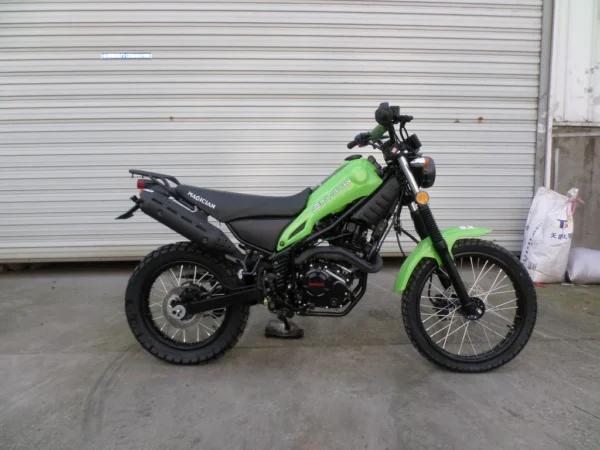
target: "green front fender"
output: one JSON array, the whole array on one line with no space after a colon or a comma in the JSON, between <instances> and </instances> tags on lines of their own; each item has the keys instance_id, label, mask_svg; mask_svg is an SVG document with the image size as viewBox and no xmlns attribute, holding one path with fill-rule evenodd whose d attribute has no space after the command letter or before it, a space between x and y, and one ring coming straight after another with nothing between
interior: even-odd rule
<instances>
[{"instance_id":1,"label":"green front fender","mask_svg":"<svg viewBox=\"0 0 600 450\"><path fill-rule=\"evenodd\" d=\"M427 238L419 243L403 264L395 282L394 291L404 291L409 279L419 262L424 258L430 258L434 259L441 265L441 261L434 248L430 238ZM492 233L491 229L480 227L470 227L463 226L459 227L452 227L441 232L447 244L449 249L452 249L456 241L460 239L467 238L478 237L485 234Z\"/></svg>"}]
</instances>

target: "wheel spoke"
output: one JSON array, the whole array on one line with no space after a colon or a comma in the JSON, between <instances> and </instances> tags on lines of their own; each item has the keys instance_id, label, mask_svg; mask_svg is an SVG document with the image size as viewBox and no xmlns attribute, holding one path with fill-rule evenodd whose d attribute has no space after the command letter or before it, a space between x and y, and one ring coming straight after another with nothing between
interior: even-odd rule
<instances>
[{"instance_id":1,"label":"wheel spoke","mask_svg":"<svg viewBox=\"0 0 600 450\"><path fill-rule=\"evenodd\" d=\"M428 331L436 325L446 319L446 317L443 317L443 318L439 320L432 325L424 331ZM433 336L432 334L431 336Z\"/></svg>"},{"instance_id":2,"label":"wheel spoke","mask_svg":"<svg viewBox=\"0 0 600 450\"><path fill-rule=\"evenodd\" d=\"M423 323L428 320L432 317L440 317L440 315L439 313L429 314L425 314L421 313L421 317L428 317Z\"/></svg>"},{"instance_id":3,"label":"wheel spoke","mask_svg":"<svg viewBox=\"0 0 600 450\"><path fill-rule=\"evenodd\" d=\"M199 321L198 324L205 329L205 331L208 335L209 337L215 331L205 325Z\"/></svg>"},{"instance_id":4,"label":"wheel spoke","mask_svg":"<svg viewBox=\"0 0 600 450\"><path fill-rule=\"evenodd\" d=\"M484 334L488 343L490 347L490 350L494 349L493 348L490 341L488 336L487 333L486 329L483 326L482 328L484 332ZM481 323L477 322L480 326L481 326Z\"/></svg>"},{"instance_id":5,"label":"wheel spoke","mask_svg":"<svg viewBox=\"0 0 600 450\"><path fill-rule=\"evenodd\" d=\"M515 307L498 308L500 309L496 308L489 309L486 311L498 311L509 310L518 309L518 306L513 306Z\"/></svg>"},{"instance_id":6,"label":"wheel spoke","mask_svg":"<svg viewBox=\"0 0 600 450\"><path fill-rule=\"evenodd\" d=\"M456 312L456 310L455 310L452 315L450 325L447 332L445 338L444 337L443 342L444 340L442 348L446 349L445 348L447 341L447 340L450 335L450 331L451 331L455 316Z\"/></svg>"},{"instance_id":7,"label":"wheel spoke","mask_svg":"<svg viewBox=\"0 0 600 450\"><path fill-rule=\"evenodd\" d=\"M488 327L482 323L481 324L482 319L479 319L480 324L481 326L489 331L490 331L501 337L503 340L507 337L505 336L504 336L492 329L493 328ZM491 323L486 321L486 323L492 325Z\"/></svg>"},{"instance_id":8,"label":"wheel spoke","mask_svg":"<svg viewBox=\"0 0 600 450\"><path fill-rule=\"evenodd\" d=\"M505 329L506 325L500 325L496 323L488 321L488 320L482 318L478 319L478 320L491 326L497 327L499 329L503 331L507 330Z\"/></svg>"},{"instance_id":9,"label":"wheel spoke","mask_svg":"<svg viewBox=\"0 0 600 450\"><path fill-rule=\"evenodd\" d=\"M164 292L165 294L169 294L167 293L169 292L164 283L162 279L162 275L157 278L160 280L160 281L164 289L163 293Z\"/></svg>"},{"instance_id":10,"label":"wheel spoke","mask_svg":"<svg viewBox=\"0 0 600 450\"><path fill-rule=\"evenodd\" d=\"M214 283L216 284L210 288L206 293L206 295L208 295L212 293L213 293L213 292L216 288L220 288L220 283L216 282L218 283Z\"/></svg>"},{"instance_id":11,"label":"wheel spoke","mask_svg":"<svg viewBox=\"0 0 600 450\"><path fill-rule=\"evenodd\" d=\"M498 273L496 276L496 277L492 283L490 290L491 289L493 289L496 284L496 283L502 272L502 270L503 269L499 268ZM487 301L487 296L483 299L484 303Z\"/></svg>"},{"instance_id":12,"label":"wheel spoke","mask_svg":"<svg viewBox=\"0 0 600 450\"><path fill-rule=\"evenodd\" d=\"M513 292L511 291L496 292L500 289L511 287L512 287L512 283L508 283L490 290L482 293L482 294L479 295L486 295L486 299L488 295L495 295L499 293L509 292ZM514 287L513 290L514 292Z\"/></svg>"},{"instance_id":13,"label":"wheel spoke","mask_svg":"<svg viewBox=\"0 0 600 450\"><path fill-rule=\"evenodd\" d=\"M173 286L179 287L181 285L178 282L177 276L175 274L171 268L169 270L171 273L173 277L173 279L175 283L173 283ZM178 284L175 284L176 283Z\"/></svg>"},{"instance_id":14,"label":"wheel spoke","mask_svg":"<svg viewBox=\"0 0 600 450\"><path fill-rule=\"evenodd\" d=\"M429 283L431 287L432 287L438 291L445 299L450 299L445 295L446 294L437 287L430 281Z\"/></svg>"},{"instance_id":15,"label":"wheel spoke","mask_svg":"<svg viewBox=\"0 0 600 450\"><path fill-rule=\"evenodd\" d=\"M500 307L501 306L503 306L514 301L517 301L518 299L519 298L515 298L510 300L509 300L499 305L496 305L492 308L487 309L487 311L493 311Z\"/></svg>"},{"instance_id":16,"label":"wheel spoke","mask_svg":"<svg viewBox=\"0 0 600 450\"><path fill-rule=\"evenodd\" d=\"M458 351L458 355L460 355L464 341L470 322L467 322L466 324L465 331L464 331L460 346Z\"/></svg>"},{"instance_id":17,"label":"wheel spoke","mask_svg":"<svg viewBox=\"0 0 600 450\"><path fill-rule=\"evenodd\" d=\"M479 282L484 279L487 275L495 266L495 264L492 264L484 274L479 278L478 277L478 282Z\"/></svg>"},{"instance_id":18,"label":"wheel spoke","mask_svg":"<svg viewBox=\"0 0 600 450\"><path fill-rule=\"evenodd\" d=\"M220 325L220 324L215 316L209 313L209 316L216 325L218 328Z\"/></svg>"},{"instance_id":19,"label":"wheel spoke","mask_svg":"<svg viewBox=\"0 0 600 450\"><path fill-rule=\"evenodd\" d=\"M206 276L210 274L207 272L205 272L202 276L195 284L199 285Z\"/></svg>"},{"instance_id":20,"label":"wheel spoke","mask_svg":"<svg viewBox=\"0 0 600 450\"><path fill-rule=\"evenodd\" d=\"M477 276L474 280L473 284L469 290L469 294L471 294L472 289L476 286L479 280L482 276L484 270L487 265L488 261L485 261L484 265L481 270Z\"/></svg>"},{"instance_id":21,"label":"wheel spoke","mask_svg":"<svg viewBox=\"0 0 600 450\"><path fill-rule=\"evenodd\" d=\"M472 257L470 257L471 266L473 275L473 280L477 279L476 278L475 274L475 270Z\"/></svg>"},{"instance_id":22,"label":"wheel spoke","mask_svg":"<svg viewBox=\"0 0 600 450\"><path fill-rule=\"evenodd\" d=\"M432 337L434 336L445 330L451 325L446 325L446 326L442 328L434 333L430 335L430 338L434 338ZM443 318L442 320L444 320ZM443 338L442 339L443 341Z\"/></svg>"},{"instance_id":23,"label":"wheel spoke","mask_svg":"<svg viewBox=\"0 0 600 450\"><path fill-rule=\"evenodd\" d=\"M470 322L466 322L464 323L458 327L453 331L451 332L449 336L451 336L453 335L464 327L468 325ZM436 345L440 342L444 340L444 337L437 342L436 341Z\"/></svg>"},{"instance_id":24,"label":"wheel spoke","mask_svg":"<svg viewBox=\"0 0 600 450\"><path fill-rule=\"evenodd\" d=\"M439 308L433 305L429 305L421 303L420 302L420 307L433 308ZM427 299L431 301L431 297L424 296L420 297L423 298Z\"/></svg>"},{"instance_id":25,"label":"wheel spoke","mask_svg":"<svg viewBox=\"0 0 600 450\"><path fill-rule=\"evenodd\" d=\"M477 352L470 337L470 335L467 329L467 337L470 343L472 348L473 348L473 356L478 354L477 353Z\"/></svg>"},{"instance_id":26,"label":"wheel spoke","mask_svg":"<svg viewBox=\"0 0 600 450\"><path fill-rule=\"evenodd\" d=\"M497 313L493 310L489 310L486 312L489 312L500 318L504 320L510 324L512 325L513 323L514 322L510 320Z\"/></svg>"},{"instance_id":27,"label":"wheel spoke","mask_svg":"<svg viewBox=\"0 0 600 450\"><path fill-rule=\"evenodd\" d=\"M500 286L503 281L507 278L507 277L506 273L503 278L498 281L497 286L495 282L486 293L483 294L482 295L486 294L485 295L484 303L487 299L489 295L492 291L496 291Z\"/></svg>"},{"instance_id":28,"label":"wheel spoke","mask_svg":"<svg viewBox=\"0 0 600 450\"><path fill-rule=\"evenodd\" d=\"M438 330L434 333L430 335L430 338L445 330L453 324L451 322L450 324ZM437 322L438 323L447 318L445 316L443 319ZM435 324L431 326L430 325L429 329L433 327ZM449 334L453 334L455 332L453 332ZM442 339L443 341L443 338ZM441 343L441 340L440 341Z\"/></svg>"}]
</instances>

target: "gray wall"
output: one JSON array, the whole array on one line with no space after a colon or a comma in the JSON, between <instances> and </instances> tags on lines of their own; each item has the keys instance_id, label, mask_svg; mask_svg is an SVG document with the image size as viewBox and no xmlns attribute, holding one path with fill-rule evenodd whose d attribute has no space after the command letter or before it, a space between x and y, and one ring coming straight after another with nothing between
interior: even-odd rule
<instances>
[{"instance_id":1,"label":"gray wall","mask_svg":"<svg viewBox=\"0 0 600 450\"><path fill-rule=\"evenodd\" d=\"M554 134L553 145L555 160L553 189L564 195L570 187L575 187L580 190L579 196L586 203L578 205L575 215L575 228L572 247L586 247L600 250L600 127L579 127L555 126L553 130Z\"/></svg>"}]
</instances>

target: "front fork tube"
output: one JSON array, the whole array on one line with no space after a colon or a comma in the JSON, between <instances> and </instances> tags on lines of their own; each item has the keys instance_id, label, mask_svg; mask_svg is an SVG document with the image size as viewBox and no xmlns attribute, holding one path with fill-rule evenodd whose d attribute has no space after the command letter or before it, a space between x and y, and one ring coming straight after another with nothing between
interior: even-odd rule
<instances>
[{"instance_id":1,"label":"front fork tube","mask_svg":"<svg viewBox=\"0 0 600 450\"><path fill-rule=\"evenodd\" d=\"M430 236L421 216L419 209L416 204L417 203L411 202L409 206L411 217L415 226L415 229L420 238L423 240ZM436 273L444 289L448 289L452 286L452 282L448 276L441 269L437 269Z\"/></svg>"},{"instance_id":2,"label":"front fork tube","mask_svg":"<svg viewBox=\"0 0 600 450\"><path fill-rule=\"evenodd\" d=\"M442 267L446 270L449 280L454 288L457 295L464 310L470 310L472 303L468 292L457 269L447 244L443 237L427 204L416 207L412 202L409 207L415 223L416 229L422 240L425 234L430 237L433 245L442 263ZM420 189L410 169L409 164L405 157L401 156L399 159L400 167L413 194L416 195ZM440 276L440 280L442 280L447 277ZM415 219L415 215L421 216L419 218ZM450 286L444 286L445 289Z\"/></svg>"},{"instance_id":3,"label":"front fork tube","mask_svg":"<svg viewBox=\"0 0 600 450\"><path fill-rule=\"evenodd\" d=\"M446 289L452 285L464 309L469 309L471 305L471 299L459 273L449 248L440 231L428 205L419 205L415 212L411 209L411 216L418 215L421 223L419 226L415 220L415 225L419 234L419 227L423 227L423 231L427 231L428 236L431 238L433 246L441 260L443 269L447 272L448 277L440 276L440 280Z\"/></svg>"}]
</instances>

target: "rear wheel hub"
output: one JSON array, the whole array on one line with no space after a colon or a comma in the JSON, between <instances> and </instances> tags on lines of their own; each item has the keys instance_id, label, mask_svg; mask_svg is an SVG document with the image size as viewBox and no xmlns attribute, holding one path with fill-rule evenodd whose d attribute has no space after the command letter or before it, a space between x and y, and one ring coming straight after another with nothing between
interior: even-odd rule
<instances>
[{"instance_id":1,"label":"rear wheel hub","mask_svg":"<svg viewBox=\"0 0 600 450\"><path fill-rule=\"evenodd\" d=\"M164 298L162 304L163 315L165 318L172 326L180 328L188 328L196 325L200 317L195 315L188 314L185 306L185 302L182 298L187 287L182 286L172 289Z\"/></svg>"}]
</instances>

